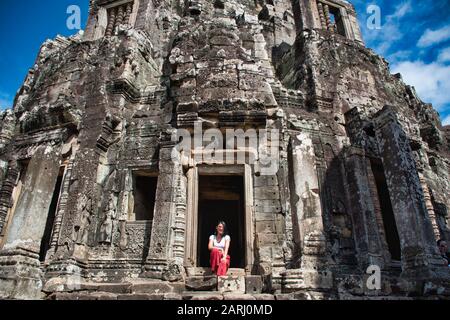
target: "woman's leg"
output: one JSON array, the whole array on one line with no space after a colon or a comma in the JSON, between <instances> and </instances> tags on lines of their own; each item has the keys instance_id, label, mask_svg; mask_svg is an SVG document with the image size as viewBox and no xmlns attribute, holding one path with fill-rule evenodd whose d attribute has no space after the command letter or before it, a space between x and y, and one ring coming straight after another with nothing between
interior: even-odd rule
<instances>
[{"instance_id":1,"label":"woman's leg","mask_svg":"<svg viewBox=\"0 0 450 320\"><path fill-rule=\"evenodd\" d=\"M213 273L216 273L217 269L218 270L222 256L221 251L215 248L211 251L210 262L211 268Z\"/></svg>"},{"instance_id":2,"label":"woman's leg","mask_svg":"<svg viewBox=\"0 0 450 320\"><path fill-rule=\"evenodd\" d=\"M221 258L220 262L219 267L217 271L217 276L226 276L230 267L230 264L231 260L230 256L227 256L226 262L223 262Z\"/></svg>"}]
</instances>

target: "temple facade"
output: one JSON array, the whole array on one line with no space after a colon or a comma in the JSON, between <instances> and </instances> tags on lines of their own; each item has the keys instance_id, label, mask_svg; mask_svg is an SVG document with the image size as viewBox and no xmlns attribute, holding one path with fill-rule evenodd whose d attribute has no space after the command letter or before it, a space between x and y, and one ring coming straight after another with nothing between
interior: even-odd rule
<instances>
[{"instance_id":1,"label":"temple facade","mask_svg":"<svg viewBox=\"0 0 450 320\"><path fill-rule=\"evenodd\" d=\"M436 240L450 240L449 218L450 198L450 129L442 127L437 111L417 97L414 88L404 84L400 75L391 75L387 62L364 45L354 8L345 0L91 0L89 18L84 32L70 38L57 37L44 43L15 100L13 109L0 114L0 298L13 299L377 299L448 298L450 294L450 272L439 253ZM215 278L208 267L208 239L219 219L227 221L231 237L231 267L228 277Z\"/></svg>"}]
</instances>

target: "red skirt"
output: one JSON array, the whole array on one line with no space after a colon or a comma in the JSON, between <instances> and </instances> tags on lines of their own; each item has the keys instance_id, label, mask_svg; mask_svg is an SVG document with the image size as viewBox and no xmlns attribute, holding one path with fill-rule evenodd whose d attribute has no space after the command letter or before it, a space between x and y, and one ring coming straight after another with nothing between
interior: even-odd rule
<instances>
[{"instance_id":1,"label":"red skirt","mask_svg":"<svg viewBox=\"0 0 450 320\"><path fill-rule=\"evenodd\" d=\"M210 257L211 268L214 274L218 276L226 276L229 268L230 268L230 263L231 259L230 256L227 256L226 262L222 262L223 255L219 249L215 248L211 251L211 259Z\"/></svg>"}]
</instances>

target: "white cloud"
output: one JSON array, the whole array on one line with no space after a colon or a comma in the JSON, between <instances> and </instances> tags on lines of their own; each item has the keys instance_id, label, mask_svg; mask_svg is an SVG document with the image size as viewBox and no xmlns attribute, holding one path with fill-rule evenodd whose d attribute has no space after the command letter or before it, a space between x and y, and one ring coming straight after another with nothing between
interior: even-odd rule
<instances>
[{"instance_id":1,"label":"white cloud","mask_svg":"<svg viewBox=\"0 0 450 320\"><path fill-rule=\"evenodd\" d=\"M438 59L439 62L450 62L450 47L447 48L443 49L442 49L439 54Z\"/></svg>"},{"instance_id":2,"label":"white cloud","mask_svg":"<svg viewBox=\"0 0 450 320\"><path fill-rule=\"evenodd\" d=\"M6 94L7 93L0 92L0 110L4 110L12 107L13 103L12 99L11 99L10 95Z\"/></svg>"},{"instance_id":3,"label":"white cloud","mask_svg":"<svg viewBox=\"0 0 450 320\"><path fill-rule=\"evenodd\" d=\"M405 2L398 5L396 8L395 13L390 16L387 17L389 18L396 18L398 19L403 17L408 13L412 11L411 1L409 0Z\"/></svg>"},{"instance_id":4,"label":"white cloud","mask_svg":"<svg viewBox=\"0 0 450 320\"><path fill-rule=\"evenodd\" d=\"M404 61L393 66L393 73L401 73L406 83L415 87L420 97L426 102L431 102L437 110L443 111L446 105L450 105L450 95L448 94L450 91L450 66L447 66L439 62L434 62L428 64L422 61Z\"/></svg>"},{"instance_id":5,"label":"white cloud","mask_svg":"<svg viewBox=\"0 0 450 320\"><path fill-rule=\"evenodd\" d=\"M421 47L422 48L431 46L437 44L441 43L449 39L450 39L450 25L448 25L444 27L436 30L427 29L423 35L422 35L417 44L417 46Z\"/></svg>"},{"instance_id":6,"label":"white cloud","mask_svg":"<svg viewBox=\"0 0 450 320\"><path fill-rule=\"evenodd\" d=\"M385 17L385 22L379 30L369 30L363 25L364 37L367 43L373 43L375 46L375 51L383 55L385 55L389 50L394 43L402 39L404 35L404 28L401 21L407 14L413 11L413 8L411 4L411 0L406 0L408 1L404 1L395 7L395 11L391 14Z\"/></svg>"},{"instance_id":7,"label":"white cloud","mask_svg":"<svg viewBox=\"0 0 450 320\"><path fill-rule=\"evenodd\" d=\"M404 61L411 57L413 53L411 50L401 50L394 52L394 53L387 56L387 60L391 63L394 64L400 61Z\"/></svg>"},{"instance_id":8,"label":"white cloud","mask_svg":"<svg viewBox=\"0 0 450 320\"><path fill-rule=\"evenodd\" d=\"M445 126L450 125L450 115L449 115L442 120L442 125Z\"/></svg>"}]
</instances>

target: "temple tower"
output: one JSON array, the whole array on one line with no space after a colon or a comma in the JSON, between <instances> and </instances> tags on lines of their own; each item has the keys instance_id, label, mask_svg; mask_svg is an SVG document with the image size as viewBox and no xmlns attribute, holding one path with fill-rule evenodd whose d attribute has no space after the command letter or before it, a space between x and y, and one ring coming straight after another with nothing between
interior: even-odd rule
<instances>
[{"instance_id":1,"label":"temple tower","mask_svg":"<svg viewBox=\"0 0 450 320\"><path fill-rule=\"evenodd\" d=\"M412 88L404 84L399 75L391 75L386 61L364 46L353 5L341 0L92 0L85 34L46 41L15 100L14 109L0 115L0 297L22 299L96 297L132 298L136 294L153 299L183 299L211 297L267 298L267 294L290 299L334 299L448 295L449 276L434 242L440 238L450 240L448 227L450 150L436 110L419 99ZM208 267L207 241L219 219L228 222L232 239L230 277L216 278ZM367 268L378 267L382 276L382 288L367 287Z\"/></svg>"}]
</instances>

